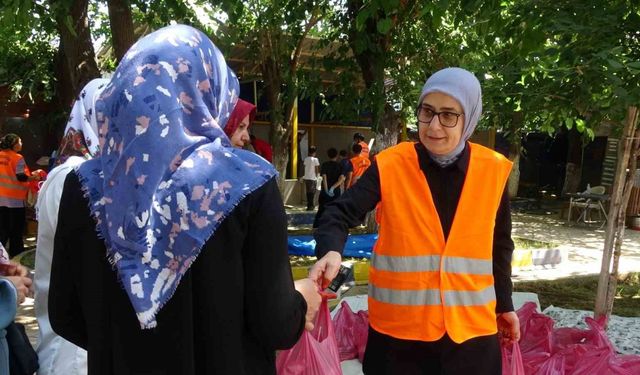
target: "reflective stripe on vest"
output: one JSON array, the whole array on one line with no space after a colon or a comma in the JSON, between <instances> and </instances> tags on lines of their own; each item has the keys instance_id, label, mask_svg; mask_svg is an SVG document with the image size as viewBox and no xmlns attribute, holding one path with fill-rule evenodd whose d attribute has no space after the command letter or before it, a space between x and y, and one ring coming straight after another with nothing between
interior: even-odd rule
<instances>
[{"instance_id":1,"label":"reflective stripe on vest","mask_svg":"<svg viewBox=\"0 0 640 375\"><path fill-rule=\"evenodd\" d=\"M446 334L457 344L474 337L497 333L495 309L496 299L493 276L493 236L496 214L511 168L511 163L496 152L475 144L471 144L469 165L448 238L445 238L424 172L420 168L414 143L404 143L382 151L377 157L380 180L380 199L377 215L380 227L371 262L369 285L369 314L371 326L379 332L401 339L425 341L436 341Z\"/></svg>"},{"instance_id":2,"label":"reflective stripe on vest","mask_svg":"<svg viewBox=\"0 0 640 375\"><path fill-rule=\"evenodd\" d=\"M411 306L432 305L457 306L474 306L483 305L495 301L496 297L493 285L479 291L443 291L444 303L441 302L440 290L436 289L416 290L405 290L382 288L370 285L369 290L370 297L378 301L390 304Z\"/></svg>"},{"instance_id":3,"label":"reflective stripe on vest","mask_svg":"<svg viewBox=\"0 0 640 375\"><path fill-rule=\"evenodd\" d=\"M371 266L379 270L398 272L422 272L437 271L441 269L445 272L454 273L462 273L482 275L492 275L492 261L488 260L446 256L442 257L438 255L418 256L397 256L379 255L374 253L372 257ZM442 258L442 267L440 264Z\"/></svg>"}]
</instances>

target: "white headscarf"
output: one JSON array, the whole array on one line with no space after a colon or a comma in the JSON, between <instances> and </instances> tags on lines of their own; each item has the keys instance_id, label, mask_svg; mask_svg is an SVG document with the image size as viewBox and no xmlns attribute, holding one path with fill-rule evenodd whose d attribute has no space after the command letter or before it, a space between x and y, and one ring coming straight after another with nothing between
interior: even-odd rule
<instances>
[{"instance_id":1,"label":"white headscarf","mask_svg":"<svg viewBox=\"0 0 640 375\"><path fill-rule=\"evenodd\" d=\"M95 104L98 98L109 81L108 79L99 78L91 81L85 85L74 104L57 153L56 166L64 163L69 156L81 156L88 159L96 155L99 150L99 143L97 123L95 109Z\"/></svg>"}]
</instances>

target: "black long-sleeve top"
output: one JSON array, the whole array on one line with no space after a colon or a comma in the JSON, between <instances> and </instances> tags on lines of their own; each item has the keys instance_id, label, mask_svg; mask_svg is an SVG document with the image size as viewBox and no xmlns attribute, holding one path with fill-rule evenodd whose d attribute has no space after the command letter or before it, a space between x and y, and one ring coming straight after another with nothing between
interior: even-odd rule
<instances>
[{"instance_id":1,"label":"black long-sleeve top","mask_svg":"<svg viewBox=\"0 0 640 375\"><path fill-rule=\"evenodd\" d=\"M371 211L381 199L379 171L375 160L355 185L346 191L344 195L326 206L326 210L318 223L318 227L314 234L316 242L316 255L320 258L330 251L342 252L347 238L349 228L361 224L367 212ZM446 240L449 234L461 193L470 159L470 151L468 143L457 161L448 167L442 168L430 157L425 147L419 141L415 146L420 167L428 183L440 220ZM505 186L497 213L493 241L493 271L497 303L496 313L514 311L512 301L511 262L514 245L510 235L512 227L508 194Z\"/></svg>"},{"instance_id":2,"label":"black long-sleeve top","mask_svg":"<svg viewBox=\"0 0 640 375\"><path fill-rule=\"evenodd\" d=\"M129 300L107 260L104 243L98 237L76 174L71 172L66 180L60 204L59 219L55 236L49 299L50 319L54 331L66 339L88 350L88 374L139 375L264 374L275 374L275 350L289 348L298 340L304 328L306 304L301 294L295 291L287 252L286 216L275 180L270 181L243 200L221 224L183 278L174 294L157 316L157 328L142 331Z\"/></svg>"}]
</instances>

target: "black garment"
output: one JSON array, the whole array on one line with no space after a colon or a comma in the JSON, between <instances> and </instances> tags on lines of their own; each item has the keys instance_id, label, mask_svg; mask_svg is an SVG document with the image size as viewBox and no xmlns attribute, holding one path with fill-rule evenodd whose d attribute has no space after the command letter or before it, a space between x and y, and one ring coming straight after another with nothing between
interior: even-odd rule
<instances>
[{"instance_id":1,"label":"black garment","mask_svg":"<svg viewBox=\"0 0 640 375\"><path fill-rule=\"evenodd\" d=\"M438 353L445 374L499 374L501 370L500 351L495 335L487 336L487 342L482 342L481 338L470 339L461 344L452 343L448 338L420 345L408 340L399 339L370 330L365 356L365 374L399 374L440 373L433 353ZM346 191L341 197L327 206L314 235L316 242L316 256L321 257L331 250L342 252L347 238L349 228L360 224L368 211L373 210L381 198L379 170L374 160L372 164L354 186ZM442 168L431 159L427 151L421 143L416 143L416 150L420 167L424 174L429 186L446 240L449 234L468 168L470 157L469 145L466 146L460 158L452 165ZM493 256L493 270L497 303L496 313L513 311L511 273L511 259L514 246L511 237L511 220L508 194L505 186L497 213L494 231ZM476 363L472 368L454 367L457 360L460 366ZM480 364L473 362L474 357L484 362ZM448 353L454 351L460 353L452 357ZM421 361L424 356L432 360ZM498 367L493 366L498 357Z\"/></svg>"},{"instance_id":2,"label":"black garment","mask_svg":"<svg viewBox=\"0 0 640 375\"><path fill-rule=\"evenodd\" d=\"M305 189L306 194L307 208L305 208L309 211L313 210L315 207L315 195L317 188L317 181L315 180L310 180L304 179Z\"/></svg>"},{"instance_id":3,"label":"black garment","mask_svg":"<svg viewBox=\"0 0 640 375\"><path fill-rule=\"evenodd\" d=\"M338 181L339 178L342 173L342 166L336 161L330 160L325 162L321 166L321 174L324 179L325 174L327 178L326 180L327 186L329 188Z\"/></svg>"},{"instance_id":4,"label":"black garment","mask_svg":"<svg viewBox=\"0 0 640 375\"><path fill-rule=\"evenodd\" d=\"M304 327L306 304L302 296L294 290L287 252L286 216L275 180L270 181L243 200L222 223L183 278L174 295L157 316L157 328L142 331L130 302L107 261L104 242L98 238L76 174L71 172L66 180L61 200L58 226L55 238L49 299L50 319L54 331L66 339L88 350L89 374L139 375L252 374L275 374L275 350L289 348L297 341Z\"/></svg>"},{"instance_id":5,"label":"black garment","mask_svg":"<svg viewBox=\"0 0 640 375\"><path fill-rule=\"evenodd\" d=\"M26 212L24 207L0 207L0 242L4 245L11 257L17 256L25 250L24 247L23 237L26 223Z\"/></svg>"},{"instance_id":6,"label":"black garment","mask_svg":"<svg viewBox=\"0 0 640 375\"><path fill-rule=\"evenodd\" d=\"M321 166L321 174L326 181L327 189L330 189L339 179L342 174L343 167L336 161L331 160L324 162ZM320 192L319 197L319 204L317 212L314 219L313 228L317 227L318 220L323 214L325 206L339 197L341 193L339 186L333 190L333 196L329 196L324 189L324 181L323 183L323 188Z\"/></svg>"},{"instance_id":7,"label":"black garment","mask_svg":"<svg viewBox=\"0 0 640 375\"><path fill-rule=\"evenodd\" d=\"M342 173L345 177L346 178L348 173L351 172L353 172L353 166L349 158L344 158L339 162L341 167L342 167Z\"/></svg>"},{"instance_id":8,"label":"black garment","mask_svg":"<svg viewBox=\"0 0 640 375\"><path fill-rule=\"evenodd\" d=\"M461 344L456 344L446 334L439 340L430 342L407 340L397 340L376 331L370 327L369 329L367 345L363 363L363 372L367 375L428 375L435 374L458 375L498 375L502 374L501 352L497 334L472 338Z\"/></svg>"}]
</instances>

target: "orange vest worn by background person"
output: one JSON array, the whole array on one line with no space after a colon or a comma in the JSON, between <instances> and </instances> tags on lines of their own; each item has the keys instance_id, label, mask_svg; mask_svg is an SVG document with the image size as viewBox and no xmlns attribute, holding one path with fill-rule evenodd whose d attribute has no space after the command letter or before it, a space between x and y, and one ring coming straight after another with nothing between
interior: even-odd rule
<instances>
[{"instance_id":1,"label":"orange vest worn by background person","mask_svg":"<svg viewBox=\"0 0 640 375\"><path fill-rule=\"evenodd\" d=\"M371 161L366 157L365 157L361 154L350 159L353 167L352 177L351 182L349 187L353 186L356 181L363 175L367 168L371 165Z\"/></svg>"},{"instance_id":2,"label":"orange vest worn by background person","mask_svg":"<svg viewBox=\"0 0 640 375\"><path fill-rule=\"evenodd\" d=\"M370 153L369 147L367 143L363 141L361 141L358 143L362 148L360 155L360 156L368 158Z\"/></svg>"},{"instance_id":3,"label":"orange vest worn by background person","mask_svg":"<svg viewBox=\"0 0 640 375\"><path fill-rule=\"evenodd\" d=\"M436 208L425 176L419 165L415 144L407 142L385 150L377 156L381 190L381 199L378 205L379 239L375 245L370 268L369 305L370 324L375 330L399 339L426 341L437 341L446 333L457 344L474 337L497 333L495 308L496 300L492 267L493 238L496 214L512 163L498 153L479 145L470 143L470 159L468 169L449 235L446 242Z\"/></svg>"},{"instance_id":4,"label":"orange vest worn by background person","mask_svg":"<svg viewBox=\"0 0 640 375\"><path fill-rule=\"evenodd\" d=\"M26 200L29 186L28 182L21 182L17 180L16 173L16 169L17 165L22 158L21 155L12 150L2 150L0 153L0 196L20 200ZM31 174L25 162L24 167L24 173L28 176Z\"/></svg>"}]
</instances>

